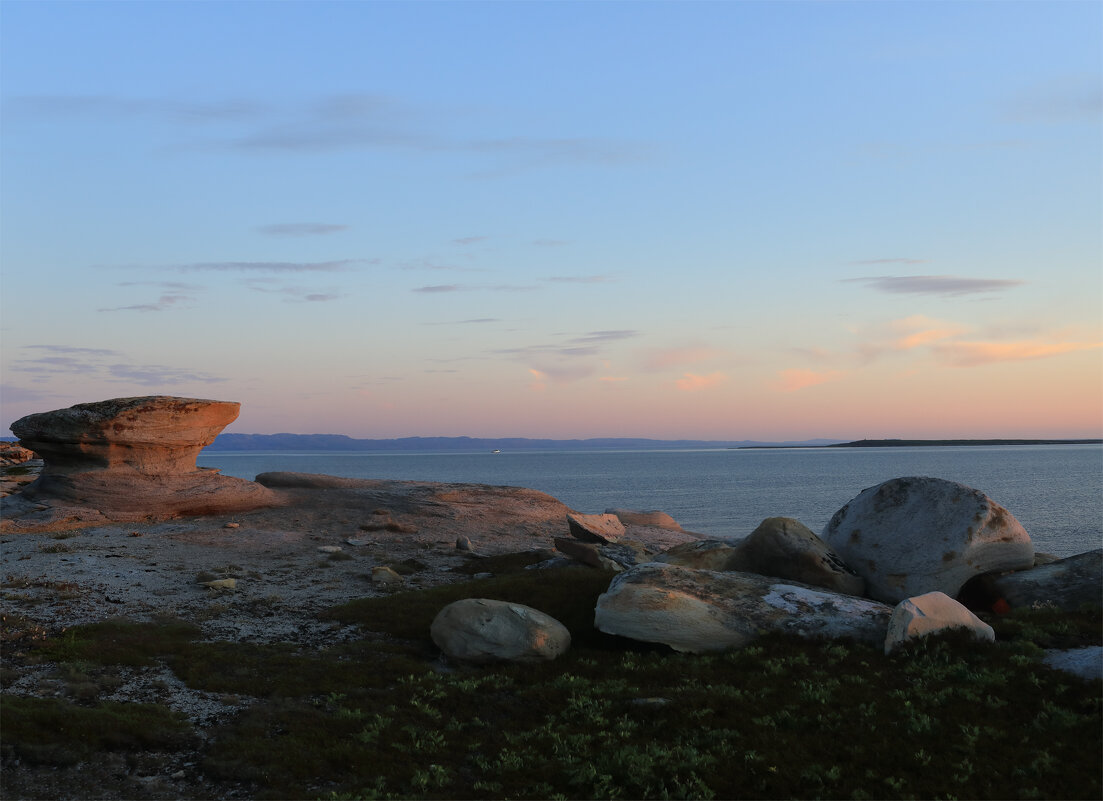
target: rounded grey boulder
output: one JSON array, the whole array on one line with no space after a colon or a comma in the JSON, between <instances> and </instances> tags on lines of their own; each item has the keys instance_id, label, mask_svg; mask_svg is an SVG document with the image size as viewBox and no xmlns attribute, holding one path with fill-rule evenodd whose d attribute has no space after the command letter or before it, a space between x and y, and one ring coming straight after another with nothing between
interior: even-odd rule
<instances>
[{"instance_id":1,"label":"rounded grey boulder","mask_svg":"<svg viewBox=\"0 0 1103 801\"><path fill-rule=\"evenodd\" d=\"M902 477L865 490L836 512L824 529L822 539L853 570L866 580L868 596L881 601L894 603L936 590L955 598L963 584L972 577L989 572L1031 568L1035 551L1026 530L1007 510L980 491L955 482L929 477Z\"/></svg>"},{"instance_id":2,"label":"rounded grey boulder","mask_svg":"<svg viewBox=\"0 0 1103 801\"><path fill-rule=\"evenodd\" d=\"M430 634L433 641L447 656L461 661L478 663L499 661L538 662L553 659L570 649L571 635L565 626L547 614L525 605L496 600L472 598L457 601L443 608L431 624Z\"/></svg>"}]
</instances>

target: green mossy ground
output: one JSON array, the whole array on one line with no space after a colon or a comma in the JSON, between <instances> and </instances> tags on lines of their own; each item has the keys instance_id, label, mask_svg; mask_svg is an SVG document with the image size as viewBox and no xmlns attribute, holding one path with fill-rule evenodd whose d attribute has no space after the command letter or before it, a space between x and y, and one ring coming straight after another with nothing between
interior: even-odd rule
<instances>
[{"instance_id":1,"label":"green mossy ground","mask_svg":"<svg viewBox=\"0 0 1103 801\"><path fill-rule=\"evenodd\" d=\"M749 649L714 655L685 655L597 633L592 626L594 604L611 575L583 567L523 572L524 557L483 562L497 577L354 602L327 611L323 618L360 625L364 638L324 650L198 640L198 628L179 621L105 622L34 640L35 657L90 675L115 666L166 665L191 688L244 696L252 702L223 727L209 731L197 757L208 780L250 788L256 798L1094 798L1101 797L1101 683L1083 681L1040 665L1041 648L1100 644L1101 611L1028 610L994 620L1001 642L983 645L954 636L927 639L887 657L878 649L854 643L765 636ZM35 764L66 764L118 749L171 750L191 741L194 732L165 706L4 697L3 750ZM550 664L474 667L442 665L428 637L429 624L442 606L463 597L495 598L533 605L565 623L575 639L570 653Z\"/></svg>"}]
</instances>

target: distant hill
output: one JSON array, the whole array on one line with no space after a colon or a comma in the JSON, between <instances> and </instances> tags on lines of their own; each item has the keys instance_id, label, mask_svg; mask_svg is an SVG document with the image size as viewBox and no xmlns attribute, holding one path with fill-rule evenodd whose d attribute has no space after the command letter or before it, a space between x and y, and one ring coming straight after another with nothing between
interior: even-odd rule
<instances>
[{"instance_id":1,"label":"distant hill","mask_svg":"<svg viewBox=\"0 0 1103 801\"><path fill-rule=\"evenodd\" d=\"M1103 444L1103 439L956 439L932 440L877 439L837 443L833 443L824 447L904 447L927 446L988 446L1011 445L1054 445L1077 444Z\"/></svg>"},{"instance_id":2,"label":"distant hill","mask_svg":"<svg viewBox=\"0 0 1103 801\"><path fill-rule=\"evenodd\" d=\"M821 439L797 442L778 442L690 440L667 440L639 438L541 439L519 438L426 437L410 437L391 439L359 439L337 434L245 434L223 433L208 447L208 451L355 451L456 452L559 450L629 450L764 447L814 447L837 443L839 440Z\"/></svg>"}]
</instances>

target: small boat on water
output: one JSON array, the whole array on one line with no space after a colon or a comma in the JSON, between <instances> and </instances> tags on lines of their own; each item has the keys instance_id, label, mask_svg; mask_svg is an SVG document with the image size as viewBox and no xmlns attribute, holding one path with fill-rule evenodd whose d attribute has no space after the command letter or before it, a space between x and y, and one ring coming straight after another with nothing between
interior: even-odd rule
<instances>
[{"instance_id":1,"label":"small boat on water","mask_svg":"<svg viewBox=\"0 0 1103 801\"><path fill-rule=\"evenodd\" d=\"M490 452L493 454L500 454L501 452L501 450L499 449L495 449Z\"/></svg>"}]
</instances>

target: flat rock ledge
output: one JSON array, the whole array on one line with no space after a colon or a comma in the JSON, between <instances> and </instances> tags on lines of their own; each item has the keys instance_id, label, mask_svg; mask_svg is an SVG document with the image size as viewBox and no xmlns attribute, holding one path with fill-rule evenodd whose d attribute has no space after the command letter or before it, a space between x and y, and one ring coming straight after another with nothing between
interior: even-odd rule
<instances>
[{"instance_id":1,"label":"flat rock ledge","mask_svg":"<svg viewBox=\"0 0 1103 801\"><path fill-rule=\"evenodd\" d=\"M893 608L877 602L823 590L807 585L749 573L693 569L651 561L617 575L606 592L598 598L594 626L604 632L642 641L663 643L678 651L697 653L743 647L768 630L813 637L846 637L882 645Z\"/></svg>"}]
</instances>

